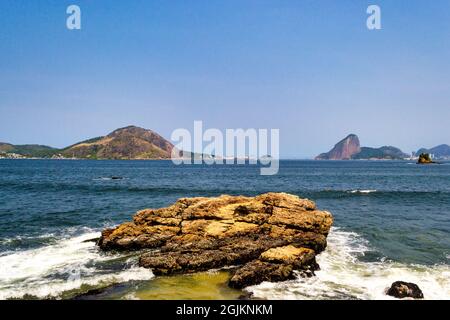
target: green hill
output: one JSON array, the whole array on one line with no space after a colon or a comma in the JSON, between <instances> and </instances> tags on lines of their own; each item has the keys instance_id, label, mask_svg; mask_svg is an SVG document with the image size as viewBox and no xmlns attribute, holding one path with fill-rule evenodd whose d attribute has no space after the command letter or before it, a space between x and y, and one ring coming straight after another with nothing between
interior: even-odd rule
<instances>
[{"instance_id":1,"label":"green hill","mask_svg":"<svg viewBox=\"0 0 450 320\"><path fill-rule=\"evenodd\" d=\"M62 149L58 149L43 145L15 145L7 143L0 143L0 153L4 155L11 154L17 154L25 157L48 158L55 156L62 156L68 158L93 159L170 159L173 147L172 143L168 141L158 134L152 131L134 126L127 127L118 129L105 136L97 137L82 141Z\"/></svg>"},{"instance_id":2,"label":"green hill","mask_svg":"<svg viewBox=\"0 0 450 320\"><path fill-rule=\"evenodd\" d=\"M60 149L58 149L43 145L36 145L32 144L22 145L14 145L6 143L0 143L0 153L13 153L28 157L49 158L58 153Z\"/></svg>"},{"instance_id":3,"label":"green hill","mask_svg":"<svg viewBox=\"0 0 450 320\"><path fill-rule=\"evenodd\" d=\"M395 147L391 146L384 146L380 148L362 147L360 152L352 156L352 159L381 159L396 160L400 160L404 159L408 157L408 155L404 153L399 149Z\"/></svg>"},{"instance_id":4,"label":"green hill","mask_svg":"<svg viewBox=\"0 0 450 320\"><path fill-rule=\"evenodd\" d=\"M416 155L419 155L425 153L431 154L436 159L440 159L444 160L446 159L450 159L450 146L445 144L444 144L437 146L430 149L423 148L419 149L416 153Z\"/></svg>"}]
</instances>

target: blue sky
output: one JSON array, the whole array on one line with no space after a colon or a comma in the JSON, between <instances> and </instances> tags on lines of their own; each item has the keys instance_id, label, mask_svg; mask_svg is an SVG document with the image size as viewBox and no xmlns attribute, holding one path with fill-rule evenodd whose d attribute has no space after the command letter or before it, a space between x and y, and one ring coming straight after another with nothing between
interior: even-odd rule
<instances>
[{"instance_id":1,"label":"blue sky","mask_svg":"<svg viewBox=\"0 0 450 320\"><path fill-rule=\"evenodd\" d=\"M450 0L341 1L225 0L158 1L54 0L1 0L0 5L0 141L18 144L39 143L62 147L84 139L105 134L116 128L132 124L155 130L167 138L175 128L192 129L194 120L202 120L206 128L280 128L281 157L311 157L330 148L348 133L358 134L364 146L396 145L406 152L443 143L450 143ZM66 7L71 4L79 5L82 12L82 30L72 32L66 28ZM366 9L369 4L378 4L382 11L382 30L370 31L366 28Z\"/></svg>"}]
</instances>

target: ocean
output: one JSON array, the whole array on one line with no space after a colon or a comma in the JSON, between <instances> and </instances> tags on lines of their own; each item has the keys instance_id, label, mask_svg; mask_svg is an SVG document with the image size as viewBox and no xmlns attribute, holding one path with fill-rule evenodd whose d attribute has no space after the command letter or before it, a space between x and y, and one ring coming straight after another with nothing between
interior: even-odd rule
<instances>
[{"instance_id":1,"label":"ocean","mask_svg":"<svg viewBox=\"0 0 450 320\"><path fill-rule=\"evenodd\" d=\"M225 287L227 274L218 270L203 274L165 278L155 278L150 270L138 267L136 253L104 253L99 251L92 240L99 236L101 230L131 219L134 213L141 209L167 206L181 197L210 196L225 194L250 196L270 191L287 192L314 200L320 209L327 210L333 214L335 221L329 236L327 249L317 257L321 270L312 278L302 278L280 283L265 283L245 289L257 298L280 299L389 299L383 292L394 281L400 280L417 283L427 299L450 299L450 162L439 165L420 166L408 161L323 161L281 160L279 174L272 176L261 176L257 165L189 165L177 166L168 161L4 160L2 159L0 165L0 299L24 298L29 299L70 299L95 289L106 289L100 294L91 297L108 299L221 298L236 298L240 293ZM115 176L123 179L110 179Z\"/></svg>"}]
</instances>

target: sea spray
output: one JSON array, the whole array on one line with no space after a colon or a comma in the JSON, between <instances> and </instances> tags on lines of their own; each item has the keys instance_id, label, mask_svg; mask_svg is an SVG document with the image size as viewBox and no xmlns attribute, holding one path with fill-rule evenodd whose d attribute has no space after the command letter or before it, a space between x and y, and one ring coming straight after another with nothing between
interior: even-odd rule
<instances>
[{"instance_id":1,"label":"sea spray","mask_svg":"<svg viewBox=\"0 0 450 320\"><path fill-rule=\"evenodd\" d=\"M316 277L306 278L299 277L295 280L279 283L264 283L246 289L253 293L254 297L272 299L394 299L384 294L386 290L394 281L401 280L417 283L422 290L426 299L448 299L450 295L450 265L442 265L426 266L414 264L403 264L382 259L377 262L363 262L359 258L371 251L367 241L354 232L348 232L335 227L331 231L328 237L328 248L316 257L321 269L316 272Z\"/></svg>"},{"instance_id":2,"label":"sea spray","mask_svg":"<svg viewBox=\"0 0 450 320\"><path fill-rule=\"evenodd\" d=\"M81 293L82 289L87 290L93 287L102 287L117 283L121 283L133 280L145 280L153 278L152 271L137 266L136 258L110 254L106 255L99 252L94 242L86 241L99 236L100 232L90 232L67 239L62 239L55 244L28 250L6 253L0 257L0 263L2 267L0 271L0 299L31 297L41 298L60 297L68 297L67 292L75 294Z\"/></svg>"}]
</instances>

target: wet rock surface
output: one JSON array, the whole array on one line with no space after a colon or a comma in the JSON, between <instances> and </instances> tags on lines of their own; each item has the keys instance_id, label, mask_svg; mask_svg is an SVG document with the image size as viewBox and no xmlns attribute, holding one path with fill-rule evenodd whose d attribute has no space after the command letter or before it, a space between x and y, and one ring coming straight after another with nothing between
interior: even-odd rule
<instances>
[{"instance_id":1,"label":"wet rock surface","mask_svg":"<svg viewBox=\"0 0 450 320\"><path fill-rule=\"evenodd\" d=\"M139 262L141 266L152 269L155 275L167 275L181 273L189 273L231 266L236 268L229 284L233 288L241 288L267 281L284 281L295 277L295 269L310 277L318 267L314 257L326 248L326 238L333 221L331 213L317 209L314 202L284 193L267 193L255 197L233 196L224 195L216 198L183 198L167 208L142 210L135 215L132 222L126 222L113 229L104 230L98 244L102 250L128 250L155 249L141 254Z\"/></svg>"},{"instance_id":2,"label":"wet rock surface","mask_svg":"<svg viewBox=\"0 0 450 320\"><path fill-rule=\"evenodd\" d=\"M395 281L387 291L387 295L389 295L398 298L406 298L423 299L424 297L422 292L420 288L415 284L402 281Z\"/></svg>"}]
</instances>

